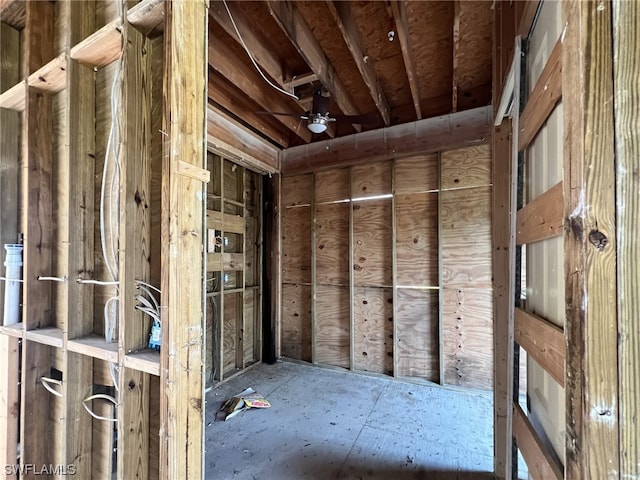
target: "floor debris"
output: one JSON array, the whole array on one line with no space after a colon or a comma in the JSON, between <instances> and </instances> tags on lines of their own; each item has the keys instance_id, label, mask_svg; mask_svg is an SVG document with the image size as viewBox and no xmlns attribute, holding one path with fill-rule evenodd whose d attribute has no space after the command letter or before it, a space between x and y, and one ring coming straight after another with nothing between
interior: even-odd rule
<instances>
[{"instance_id":1,"label":"floor debris","mask_svg":"<svg viewBox=\"0 0 640 480\"><path fill-rule=\"evenodd\" d=\"M232 397L223 403L216 417L217 419L226 421L241 412L250 408L268 408L272 405L259 393L250 387L240 393Z\"/></svg>"}]
</instances>

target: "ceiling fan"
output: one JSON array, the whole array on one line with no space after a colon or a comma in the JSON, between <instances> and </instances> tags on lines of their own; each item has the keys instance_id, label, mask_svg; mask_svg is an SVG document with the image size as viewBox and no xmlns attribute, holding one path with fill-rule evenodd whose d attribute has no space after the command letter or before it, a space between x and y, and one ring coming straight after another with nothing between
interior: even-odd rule
<instances>
[{"instance_id":1,"label":"ceiling fan","mask_svg":"<svg viewBox=\"0 0 640 480\"><path fill-rule=\"evenodd\" d=\"M281 112L273 112L261 111L256 113L297 117L307 121L307 127L312 133L319 134L325 132L329 123L336 122L351 124L374 124L379 122L379 115L376 113L357 115L330 115L329 111L330 97L323 95L323 88L319 88L314 91L313 98L312 110L301 115Z\"/></svg>"}]
</instances>

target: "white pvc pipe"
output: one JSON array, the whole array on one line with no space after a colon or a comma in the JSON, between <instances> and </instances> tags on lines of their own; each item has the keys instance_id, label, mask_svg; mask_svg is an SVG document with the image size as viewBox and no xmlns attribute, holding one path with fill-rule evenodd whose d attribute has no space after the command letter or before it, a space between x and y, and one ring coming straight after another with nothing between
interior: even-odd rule
<instances>
[{"instance_id":1,"label":"white pvc pipe","mask_svg":"<svg viewBox=\"0 0 640 480\"><path fill-rule=\"evenodd\" d=\"M5 244L6 256L5 264L6 270L6 274L4 312L3 324L6 326L15 324L20 321L20 289L23 245L19 244Z\"/></svg>"}]
</instances>

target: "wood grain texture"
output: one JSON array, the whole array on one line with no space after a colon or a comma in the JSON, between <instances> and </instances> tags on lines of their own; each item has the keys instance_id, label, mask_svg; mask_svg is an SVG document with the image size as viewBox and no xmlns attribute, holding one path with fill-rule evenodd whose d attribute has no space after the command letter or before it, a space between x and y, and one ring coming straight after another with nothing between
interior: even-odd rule
<instances>
[{"instance_id":1,"label":"wood grain texture","mask_svg":"<svg viewBox=\"0 0 640 480\"><path fill-rule=\"evenodd\" d=\"M461 287L490 288L492 279L491 250L491 187L476 188L441 192L441 232L443 267L443 286L450 288Z\"/></svg>"},{"instance_id":2,"label":"wood grain texture","mask_svg":"<svg viewBox=\"0 0 640 480\"><path fill-rule=\"evenodd\" d=\"M369 288L356 287L353 300L354 308L354 369L387 374L393 374L393 293L391 289Z\"/></svg>"},{"instance_id":3,"label":"wood grain texture","mask_svg":"<svg viewBox=\"0 0 640 480\"><path fill-rule=\"evenodd\" d=\"M19 113L0 108L0 159L0 190L2 194L0 198L0 221L2 225L0 232L0 244L14 243L18 241L20 201L19 196L20 174L20 142L21 120ZM0 22L0 42L2 46L2 54L0 58L0 92L3 92L17 83L20 77L20 36L18 31ZM0 298L5 299L5 282L0 282ZM4 318L4 300L0 304L0 318ZM6 252L2 252L3 259ZM3 464L12 463L8 461Z\"/></svg>"},{"instance_id":4,"label":"wood grain texture","mask_svg":"<svg viewBox=\"0 0 640 480\"><path fill-rule=\"evenodd\" d=\"M392 238L391 234L392 222L392 207L390 199L355 202L353 208L353 263L354 286L390 286L392 282Z\"/></svg>"},{"instance_id":5,"label":"wood grain texture","mask_svg":"<svg viewBox=\"0 0 640 480\"><path fill-rule=\"evenodd\" d=\"M564 218L563 205L563 184L560 182L553 187L527 204L517 212L516 222L517 226L516 237L516 241L517 245L527 244L558 236L563 233Z\"/></svg>"},{"instance_id":6,"label":"wood grain texture","mask_svg":"<svg viewBox=\"0 0 640 480\"><path fill-rule=\"evenodd\" d=\"M222 344L223 348L223 374L226 376L233 372L238 366L236 361L237 355L237 348L239 344L238 339L239 332L237 327L238 319L242 312L238 310L237 299L239 295L242 299L242 293L228 293L224 295L224 304L223 321L224 323Z\"/></svg>"},{"instance_id":7,"label":"wood grain texture","mask_svg":"<svg viewBox=\"0 0 640 480\"><path fill-rule=\"evenodd\" d=\"M444 375L444 383L461 386L491 390L493 386L493 328L492 323L493 307L492 289L456 289L444 288L442 298L443 343Z\"/></svg>"},{"instance_id":8,"label":"wood grain texture","mask_svg":"<svg viewBox=\"0 0 640 480\"><path fill-rule=\"evenodd\" d=\"M632 59L640 46L640 39L637 27L640 17L639 5L635 2L615 1L613 6L615 121L616 135L616 198L617 204L616 221L618 233L617 257L618 267L618 327L619 333L618 350L620 424L620 477L640 477L640 426L637 420L640 412L637 396L640 389L640 326L637 321L640 304L635 290L640 281L637 259L640 254L638 240L640 233L638 222L640 206L637 195L640 187L638 177L629 172L637 172L640 167L640 115L640 74L639 65Z\"/></svg>"},{"instance_id":9,"label":"wood grain texture","mask_svg":"<svg viewBox=\"0 0 640 480\"><path fill-rule=\"evenodd\" d=\"M315 362L320 364L331 365L349 368L350 338L349 305L350 299L348 287L319 285L316 288L316 330L315 334L316 350Z\"/></svg>"},{"instance_id":10,"label":"wood grain texture","mask_svg":"<svg viewBox=\"0 0 640 480\"><path fill-rule=\"evenodd\" d=\"M312 214L310 205L305 207L285 208L282 212L282 282L299 283L311 283L311 230Z\"/></svg>"},{"instance_id":11,"label":"wood grain texture","mask_svg":"<svg viewBox=\"0 0 640 480\"><path fill-rule=\"evenodd\" d=\"M70 57L90 67L94 67L98 68L103 67L119 59L122 54L122 40L121 33L115 20L95 32L73 47L70 52Z\"/></svg>"},{"instance_id":12,"label":"wood grain texture","mask_svg":"<svg viewBox=\"0 0 640 480\"><path fill-rule=\"evenodd\" d=\"M64 38L65 52L64 70L66 90L61 97L66 102L64 126L65 130L58 140L64 144L59 161L58 172L65 172L62 190L67 192L68 204L63 207L58 202L58 209L64 208L68 210L67 224L64 229L67 237L61 243L62 250L66 255L58 255L59 262L65 259L64 271L69 279L94 270L94 232L95 218L94 214L95 142L95 77L91 71L66 58L69 47L93 31L95 24L94 2L85 2L73 6L69 3L63 3L66 25ZM70 281L67 288L58 290L67 294L66 303L67 318L65 340L90 334L93 330L94 309L93 304L94 289ZM73 422L66 422L65 463L76 465L78 476L90 477L93 470L92 453L92 419L82 415ZM87 387L94 382L93 361L91 357L67 353L63 358L64 371L68 373L65 388L65 418L72 418L76 415L78 406L87 395ZM59 211L58 222L66 220L64 214Z\"/></svg>"},{"instance_id":13,"label":"wood grain texture","mask_svg":"<svg viewBox=\"0 0 640 480\"><path fill-rule=\"evenodd\" d=\"M438 193L417 193L408 195L396 195L395 201L396 229L396 283L401 286L438 286Z\"/></svg>"},{"instance_id":14,"label":"wood grain texture","mask_svg":"<svg viewBox=\"0 0 640 480\"><path fill-rule=\"evenodd\" d=\"M335 203L333 204L316 204L316 239L315 243L316 255L316 280L318 284L333 285L347 285L349 281L349 203Z\"/></svg>"},{"instance_id":15,"label":"wood grain texture","mask_svg":"<svg viewBox=\"0 0 640 480\"><path fill-rule=\"evenodd\" d=\"M190 1L175 1L166 3L164 93L163 129L165 136L163 169L162 282L162 340L160 379L161 403L160 478L203 478L203 392L202 295L203 195L205 190L201 182L175 173L181 160L201 169L206 167L205 139L207 14L207 4L203 0Z\"/></svg>"},{"instance_id":16,"label":"wood grain texture","mask_svg":"<svg viewBox=\"0 0 640 480\"><path fill-rule=\"evenodd\" d=\"M337 169L318 172L314 174L315 181L314 186L314 197L316 205L321 203L343 201L350 198L349 169Z\"/></svg>"},{"instance_id":17,"label":"wood grain texture","mask_svg":"<svg viewBox=\"0 0 640 480\"><path fill-rule=\"evenodd\" d=\"M258 332L257 328L262 324L256 321L258 316L259 311L257 307L257 298L258 300L257 290L246 289L243 296L244 302L244 312L246 321L245 322L242 334L243 336L243 361L246 367L257 360L255 353L255 349Z\"/></svg>"},{"instance_id":18,"label":"wood grain texture","mask_svg":"<svg viewBox=\"0 0 640 480\"><path fill-rule=\"evenodd\" d=\"M441 188L445 190L459 188L463 188L485 186L491 185L492 160L490 144L486 143L479 145L453 150L446 151L442 153L441 169Z\"/></svg>"},{"instance_id":19,"label":"wood grain texture","mask_svg":"<svg viewBox=\"0 0 640 480\"><path fill-rule=\"evenodd\" d=\"M559 480L564 478L561 468L556 464L548 450L538 436L535 430L525 414L518 404L513 404L513 434L516 442L525 460L530 474L533 479L554 479Z\"/></svg>"},{"instance_id":20,"label":"wood grain texture","mask_svg":"<svg viewBox=\"0 0 640 480\"><path fill-rule=\"evenodd\" d=\"M281 351L283 356L300 360L311 361L311 287L307 285L294 285L286 283L282 285L282 341Z\"/></svg>"},{"instance_id":21,"label":"wood grain texture","mask_svg":"<svg viewBox=\"0 0 640 480\"><path fill-rule=\"evenodd\" d=\"M276 173L280 171L280 164L278 156L278 149L264 139L250 131L236 121L227 116L219 110L209 105L207 109L207 146L209 151L216 152L231 158L237 163L262 173Z\"/></svg>"},{"instance_id":22,"label":"wood grain texture","mask_svg":"<svg viewBox=\"0 0 640 480\"><path fill-rule=\"evenodd\" d=\"M530 94L526 105L520 117L520 128L518 140L518 147L520 151L525 150L532 142L562 97L562 39L558 39L536 84Z\"/></svg>"},{"instance_id":23,"label":"wood grain texture","mask_svg":"<svg viewBox=\"0 0 640 480\"><path fill-rule=\"evenodd\" d=\"M394 192L396 195L438 190L438 158L437 154L428 154L408 158L398 159L394 161Z\"/></svg>"},{"instance_id":24,"label":"wood grain texture","mask_svg":"<svg viewBox=\"0 0 640 480\"><path fill-rule=\"evenodd\" d=\"M396 319L395 317L396 326L398 351L393 354L397 355L398 375L424 378L435 382L439 380L438 326L438 292L430 290L398 289L397 294Z\"/></svg>"},{"instance_id":25,"label":"wood grain texture","mask_svg":"<svg viewBox=\"0 0 640 480\"><path fill-rule=\"evenodd\" d=\"M352 168L352 183L351 188L352 198L363 198L367 197L387 194L391 194L391 174L392 162L379 162L364 166L357 166Z\"/></svg>"},{"instance_id":26,"label":"wood grain texture","mask_svg":"<svg viewBox=\"0 0 640 480\"><path fill-rule=\"evenodd\" d=\"M19 463L17 458L20 407L19 366L19 354L18 339L7 335L1 334L0 339L0 359L5 367L5 372L0 379L0 427L3 433L0 437L0 461L4 465L15 465ZM6 475L6 480L15 480L17 475Z\"/></svg>"},{"instance_id":27,"label":"wood grain texture","mask_svg":"<svg viewBox=\"0 0 640 480\"><path fill-rule=\"evenodd\" d=\"M492 107L482 107L475 109L385 128L313 143L312 144L288 148L281 153L282 170L285 175L300 174L327 169L356 165L369 165L373 162L438 151L485 142L491 133L492 123Z\"/></svg>"},{"instance_id":28,"label":"wood grain texture","mask_svg":"<svg viewBox=\"0 0 640 480\"><path fill-rule=\"evenodd\" d=\"M565 388L566 402L566 457L565 470L567 478L605 478L619 475L619 450L618 349L616 271L616 236L615 161L612 68L611 5L569 0L562 3L564 20L566 24L562 54L564 126L564 182L565 216L568 220L565 242L565 283L567 355Z\"/></svg>"},{"instance_id":29,"label":"wood grain texture","mask_svg":"<svg viewBox=\"0 0 640 480\"><path fill-rule=\"evenodd\" d=\"M565 367L565 337L562 329L540 317L527 312L517 307L515 313L515 341L526 350L528 355L532 358L543 368L562 386L564 385Z\"/></svg>"},{"instance_id":30,"label":"wood grain texture","mask_svg":"<svg viewBox=\"0 0 640 480\"><path fill-rule=\"evenodd\" d=\"M310 173L305 175L283 177L282 182L282 197L283 207L310 205L313 193L313 177Z\"/></svg>"},{"instance_id":31,"label":"wood grain texture","mask_svg":"<svg viewBox=\"0 0 640 480\"><path fill-rule=\"evenodd\" d=\"M26 1L18 0L5 0L0 6L0 21L13 28L13 29L20 30L25 27L26 17Z\"/></svg>"}]
</instances>

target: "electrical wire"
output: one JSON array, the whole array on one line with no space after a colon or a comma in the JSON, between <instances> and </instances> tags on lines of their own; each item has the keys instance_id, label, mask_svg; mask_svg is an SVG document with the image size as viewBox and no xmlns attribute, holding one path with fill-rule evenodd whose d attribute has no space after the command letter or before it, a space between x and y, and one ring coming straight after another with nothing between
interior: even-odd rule
<instances>
[{"instance_id":1,"label":"electrical wire","mask_svg":"<svg viewBox=\"0 0 640 480\"><path fill-rule=\"evenodd\" d=\"M87 397L81 402L86 411L94 418L98 420L113 422L117 422L117 418L110 418L101 416L96 414L87 406L87 402L90 401L99 399L108 401L112 403L117 407L117 400L113 397L109 395L103 394L96 394Z\"/></svg>"},{"instance_id":2,"label":"electrical wire","mask_svg":"<svg viewBox=\"0 0 640 480\"><path fill-rule=\"evenodd\" d=\"M294 94L287 91L276 85L269 80L255 61L250 51L244 41L238 29L234 19L226 2L226 0L223 0L223 3L228 14L232 24L235 32L239 39L241 44L249 57L253 65L258 72L268 85L269 85L276 90L298 101L299 97Z\"/></svg>"},{"instance_id":3,"label":"electrical wire","mask_svg":"<svg viewBox=\"0 0 640 480\"><path fill-rule=\"evenodd\" d=\"M44 376L40 378L40 381L43 387L48 391L54 395L58 397L63 397L62 393L55 390L49 385L53 384L62 387L62 381L60 380L55 379Z\"/></svg>"}]
</instances>

